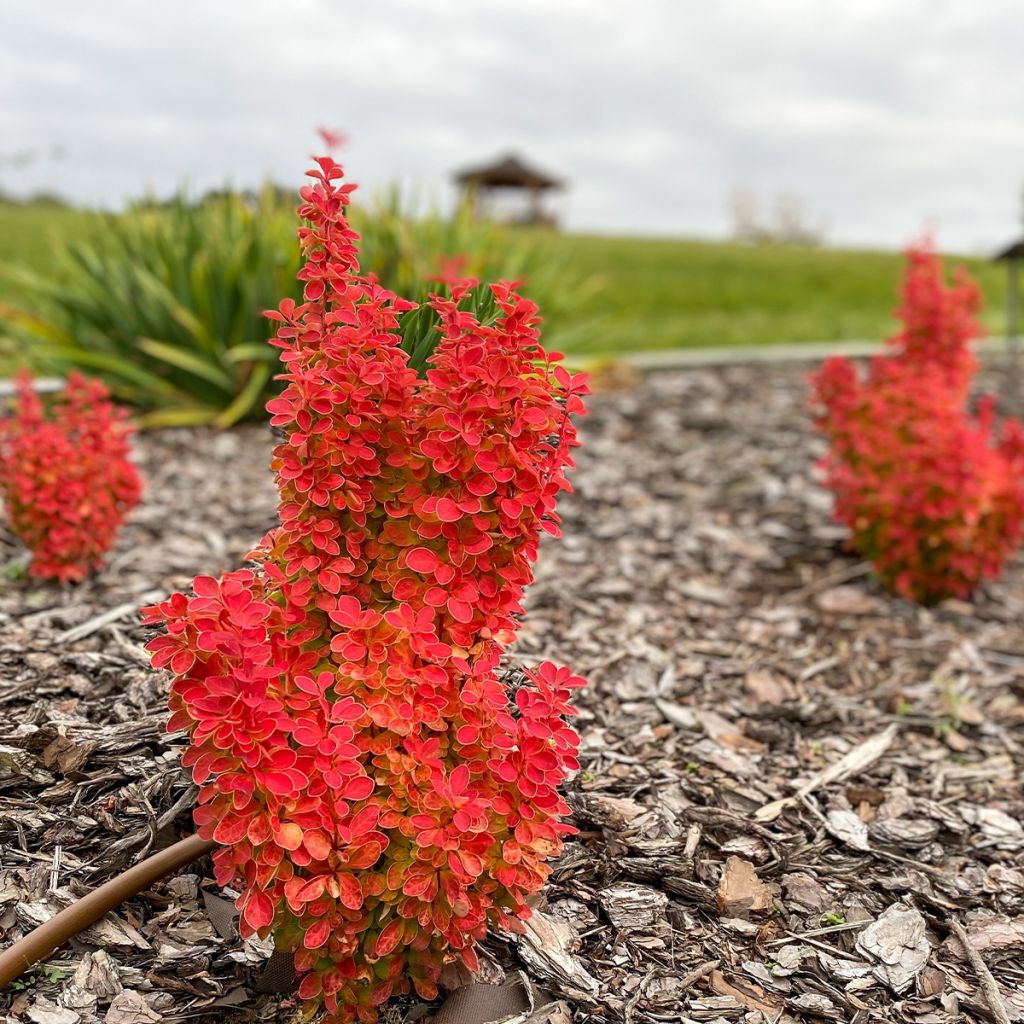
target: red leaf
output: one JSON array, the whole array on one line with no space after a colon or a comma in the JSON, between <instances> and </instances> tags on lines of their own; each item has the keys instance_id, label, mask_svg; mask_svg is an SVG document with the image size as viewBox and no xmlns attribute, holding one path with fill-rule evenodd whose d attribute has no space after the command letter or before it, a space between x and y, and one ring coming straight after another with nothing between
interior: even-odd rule
<instances>
[{"instance_id":1,"label":"red leaf","mask_svg":"<svg viewBox=\"0 0 1024 1024\"><path fill-rule=\"evenodd\" d=\"M421 573L429 573L435 570L439 563L437 556L433 551L423 547L418 547L410 550L406 558L406 564L415 571Z\"/></svg>"},{"instance_id":2,"label":"red leaf","mask_svg":"<svg viewBox=\"0 0 1024 1024\"><path fill-rule=\"evenodd\" d=\"M278 846L285 850L292 851L296 850L302 845L303 839L303 829L298 825L291 822L286 822L281 825L274 834L274 839Z\"/></svg>"},{"instance_id":3,"label":"red leaf","mask_svg":"<svg viewBox=\"0 0 1024 1024\"><path fill-rule=\"evenodd\" d=\"M463 514L455 502L448 498L442 498L438 500L435 513L442 522L455 522L462 518Z\"/></svg>"},{"instance_id":4,"label":"red leaf","mask_svg":"<svg viewBox=\"0 0 1024 1024\"><path fill-rule=\"evenodd\" d=\"M340 902L346 907L353 910L361 909L363 902L363 893L359 882L354 875L347 872L339 872L336 877L339 893Z\"/></svg>"},{"instance_id":5,"label":"red leaf","mask_svg":"<svg viewBox=\"0 0 1024 1024\"><path fill-rule=\"evenodd\" d=\"M403 922L395 920L391 922L381 931L376 940L374 952L377 957L385 957L396 948L402 936L403 928Z\"/></svg>"},{"instance_id":6,"label":"red leaf","mask_svg":"<svg viewBox=\"0 0 1024 1024\"><path fill-rule=\"evenodd\" d=\"M353 778L345 784L343 794L343 798L347 800L357 801L367 798L374 790L375 786L373 780L366 776L359 776Z\"/></svg>"},{"instance_id":7,"label":"red leaf","mask_svg":"<svg viewBox=\"0 0 1024 1024\"><path fill-rule=\"evenodd\" d=\"M306 931L303 937L303 946L307 949L318 949L327 943L330 935L330 927L327 920L321 919L310 926Z\"/></svg>"},{"instance_id":8,"label":"red leaf","mask_svg":"<svg viewBox=\"0 0 1024 1024\"><path fill-rule=\"evenodd\" d=\"M215 841L229 847L247 835L248 822L243 818L232 816L228 816L221 819L214 830L213 837Z\"/></svg>"},{"instance_id":9,"label":"red leaf","mask_svg":"<svg viewBox=\"0 0 1024 1024\"><path fill-rule=\"evenodd\" d=\"M326 875L317 875L300 888L296 897L298 902L305 903L311 902L320 898L326 889L328 880Z\"/></svg>"},{"instance_id":10,"label":"red leaf","mask_svg":"<svg viewBox=\"0 0 1024 1024\"><path fill-rule=\"evenodd\" d=\"M193 590L197 597L212 598L216 598L220 596L220 584L215 578L207 576L196 576L193 582Z\"/></svg>"},{"instance_id":11,"label":"red leaf","mask_svg":"<svg viewBox=\"0 0 1024 1024\"><path fill-rule=\"evenodd\" d=\"M333 845L325 834L318 830L313 830L305 833L303 837L303 844L305 848L315 860L325 861L329 856L333 849Z\"/></svg>"},{"instance_id":12,"label":"red leaf","mask_svg":"<svg viewBox=\"0 0 1024 1024\"><path fill-rule=\"evenodd\" d=\"M363 836L376 828L380 817L380 809L372 805L368 805L358 812L353 818L349 826L354 837Z\"/></svg>"},{"instance_id":13,"label":"red leaf","mask_svg":"<svg viewBox=\"0 0 1024 1024\"><path fill-rule=\"evenodd\" d=\"M276 771L260 772L261 780L269 792L282 796L289 796L296 790L292 774Z\"/></svg>"},{"instance_id":14,"label":"red leaf","mask_svg":"<svg viewBox=\"0 0 1024 1024\"><path fill-rule=\"evenodd\" d=\"M264 892L260 890L250 890L243 905L242 920L252 931L256 932L267 927L272 923L274 915L274 908L270 897Z\"/></svg>"},{"instance_id":15,"label":"red leaf","mask_svg":"<svg viewBox=\"0 0 1024 1024\"><path fill-rule=\"evenodd\" d=\"M453 598L449 598L445 604L449 612L456 621L463 623L469 623L473 617L473 611L471 606L466 602Z\"/></svg>"},{"instance_id":16,"label":"red leaf","mask_svg":"<svg viewBox=\"0 0 1024 1024\"><path fill-rule=\"evenodd\" d=\"M450 776L450 784L451 790L454 795L458 796L464 793L468 786L470 778L470 773L468 767L464 764L459 764L452 772Z\"/></svg>"},{"instance_id":17,"label":"red leaf","mask_svg":"<svg viewBox=\"0 0 1024 1024\"><path fill-rule=\"evenodd\" d=\"M358 600L352 596L344 595L337 599L336 605L330 612L330 619L341 626L352 626L357 622L361 611L361 606Z\"/></svg>"},{"instance_id":18,"label":"red leaf","mask_svg":"<svg viewBox=\"0 0 1024 1024\"><path fill-rule=\"evenodd\" d=\"M303 976L297 990L297 994L300 999L307 1000L315 999L323 990L323 985L322 976L314 971Z\"/></svg>"}]
</instances>

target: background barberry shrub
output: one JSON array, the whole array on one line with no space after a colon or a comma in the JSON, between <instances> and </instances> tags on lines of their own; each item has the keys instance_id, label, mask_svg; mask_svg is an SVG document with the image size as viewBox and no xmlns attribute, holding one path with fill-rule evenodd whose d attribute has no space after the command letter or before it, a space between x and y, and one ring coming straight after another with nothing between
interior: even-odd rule
<instances>
[{"instance_id":1,"label":"background barberry shrub","mask_svg":"<svg viewBox=\"0 0 1024 1024\"><path fill-rule=\"evenodd\" d=\"M904 327L890 342L893 354L874 358L864 379L847 358L829 359L812 379L816 424L828 440L830 450L822 462L827 484L835 494L835 517L852 531L852 545L871 561L880 579L898 594L926 604L950 597L967 598L984 578L996 577L1024 534L1024 429L1017 420L996 421L993 398L984 395L973 414L968 410L968 395L977 364L968 343L980 333L975 317L981 300L977 288L962 271L951 286L944 282L941 260L927 244L910 249L900 317Z\"/></svg>"},{"instance_id":2,"label":"background barberry shrub","mask_svg":"<svg viewBox=\"0 0 1024 1024\"><path fill-rule=\"evenodd\" d=\"M475 281L456 282L427 306L440 338L420 377L401 345L404 322L424 314L359 272L356 237L345 216L351 188L332 159L320 158L301 197L304 303L285 300L274 313L286 387L267 407L286 439L274 452L281 521L253 554L258 567L194 580L194 597L177 594L145 614L168 630L149 644L156 665L173 671L171 728L190 733L184 760L201 789L195 818L201 835L224 845L215 855L217 878L240 885L243 933L273 934L279 948L295 951L301 997L336 1021L375 1020L380 1004L409 988L430 999L446 959L476 966L473 947L491 925L515 929L570 828L558 786L576 766L577 736L568 726L570 692L583 680L546 662L511 693L497 674L500 656L515 635L541 532L558 533L556 503L576 440L571 415L581 412L585 385L538 345L537 307L504 284L492 286L491 314L481 321Z\"/></svg>"},{"instance_id":3,"label":"background barberry shrub","mask_svg":"<svg viewBox=\"0 0 1024 1024\"><path fill-rule=\"evenodd\" d=\"M142 482L129 458L131 429L125 411L112 404L104 384L73 372L48 417L27 373L19 377L17 403L13 415L0 419L0 487L10 528L33 553L28 572L34 576L68 582L80 581L102 565L103 555L113 544L125 516L141 500Z\"/></svg>"}]
</instances>

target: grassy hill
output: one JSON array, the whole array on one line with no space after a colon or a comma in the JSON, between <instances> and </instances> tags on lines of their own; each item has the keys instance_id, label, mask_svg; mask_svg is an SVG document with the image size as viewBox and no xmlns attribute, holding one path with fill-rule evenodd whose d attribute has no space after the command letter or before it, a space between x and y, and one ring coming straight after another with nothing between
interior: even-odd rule
<instances>
[{"instance_id":1,"label":"grassy hill","mask_svg":"<svg viewBox=\"0 0 1024 1024\"><path fill-rule=\"evenodd\" d=\"M607 285L598 300L606 317L603 331L587 347L596 352L817 341L879 339L893 332L893 311L896 306L904 257L898 253L684 240L632 239L566 235L556 243L568 251L574 270L603 274ZM993 333L1004 332L1005 273L985 260L951 258L966 265L982 286L986 302L986 328Z\"/></svg>"},{"instance_id":2,"label":"grassy hill","mask_svg":"<svg viewBox=\"0 0 1024 1024\"><path fill-rule=\"evenodd\" d=\"M90 221L90 215L86 212L58 206L40 205L17 205L0 202L0 262L22 264L38 269L45 268L55 242L78 235ZM0 301L9 301L13 296L11 286L0 278Z\"/></svg>"},{"instance_id":3,"label":"grassy hill","mask_svg":"<svg viewBox=\"0 0 1024 1024\"><path fill-rule=\"evenodd\" d=\"M709 241L558 235L548 239L568 261L576 278L599 274L605 287L588 301L585 319L598 318L601 324L575 347L578 352L609 353L633 350L880 338L891 332L903 258L898 253L809 248L779 245L753 246ZM0 260L45 268L56 241L80 233L88 222L88 213L55 207L0 205ZM982 285L986 300L985 326L994 334L1004 331L1004 273L984 260L963 260ZM0 280L0 302L17 299L10 285Z\"/></svg>"}]
</instances>

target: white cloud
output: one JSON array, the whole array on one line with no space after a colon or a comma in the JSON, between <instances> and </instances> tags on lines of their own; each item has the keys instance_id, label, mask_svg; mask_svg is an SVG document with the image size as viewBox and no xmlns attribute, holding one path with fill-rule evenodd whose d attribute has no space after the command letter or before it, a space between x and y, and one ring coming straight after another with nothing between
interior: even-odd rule
<instances>
[{"instance_id":1,"label":"white cloud","mask_svg":"<svg viewBox=\"0 0 1024 1024\"><path fill-rule=\"evenodd\" d=\"M0 154L65 147L63 162L41 160L23 170L0 166L0 186L24 190L52 186L80 201L109 204L149 187L165 193L184 178L201 187L222 182L255 183L265 175L298 183L319 123L345 128L353 139L345 159L353 176L370 188L396 176L443 190L451 170L514 148L573 184L565 203L571 227L673 234L727 231L727 198L734 185L748 186L769 202L781 191L798 194L810 212L828 221L833 240L898 246L932 223L947 247L990 248L1017 231L1024 164L1021 98L1024 94L1024 10L1013 0L868 0L837 5L811 0L717 0L712 4L667 0L514 0L184 0L160 6L128 1L3 0L0 10Z\"/></svg>"}]
</instances>

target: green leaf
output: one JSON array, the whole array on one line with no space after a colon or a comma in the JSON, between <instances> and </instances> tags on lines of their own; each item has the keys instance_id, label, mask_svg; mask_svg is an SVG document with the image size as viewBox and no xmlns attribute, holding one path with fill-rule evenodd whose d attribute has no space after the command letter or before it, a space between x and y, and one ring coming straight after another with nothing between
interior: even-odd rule
<instances>
[{"instance_id":1,"label":"green leaf","mask_svg":"<svg viewBox=\"0 0 1024 1024\"><path fill-rule=\"evenodd\" d=\"M179 427L192 426L205 426L213 423L217 415L216 409L196 406L183 406L181 407L170 407L142 415L137 420L138 425L143 428Z\"/></svg>"},{"instance_id":2,"label":"green leaf","mask_svg":"<svg viewBox=\"0 0 1024 1024\"><path fill-rule=\"evenodd\" d=\"M279 359L279 352L267 342L248 342L236 345L228 349L225 353L225 359L232 364L236 364L253 361L278 363Z\"/></svg>"},{"instance_id":3,"label":"green leaf","mask_svg":"<svg viewBox=\"0 0 1024 1024\"><path fill-rule=\"evenodd\" d=\"M85 367L90 369L104 371L106 376L127 380L169 398L177 394L176 389L166 381L146 370L113 356L102 353L91 352L78 347L55 346L49 352L59 360L71 367Z\"/></svg>"},{"instance_id":4,"label":"green leaf","mask_svg":"<svg viewBox=\"0 0 1024 1024\"><path fill-rule=\"evenodd\" d=\"M263 390L271 375L271 368L264 364L254 364L249 379L245 386L232 403L217 416L214 422L217 426L222 428L230 426L247 416L262 396Z\"/></svg>"},{"instance_id":5,"label":"green leaf","mask_svg":"<svg viewBox=\"0 0 1024 1024\"><path fill-rule=\"evenodd\" d=\"M181 347L151 338L138 338L137 348L157 359L175 366L225 389L230 389L233 385L232 377L214 361Z\"/></svg>"}]
</instances>

